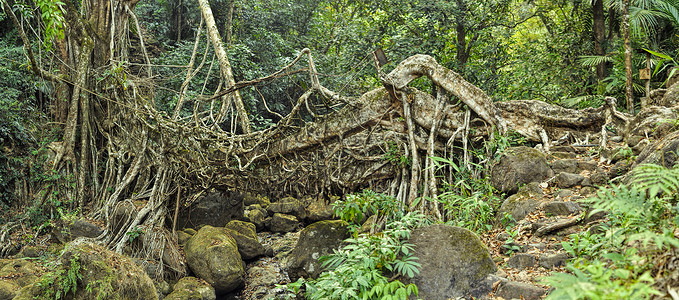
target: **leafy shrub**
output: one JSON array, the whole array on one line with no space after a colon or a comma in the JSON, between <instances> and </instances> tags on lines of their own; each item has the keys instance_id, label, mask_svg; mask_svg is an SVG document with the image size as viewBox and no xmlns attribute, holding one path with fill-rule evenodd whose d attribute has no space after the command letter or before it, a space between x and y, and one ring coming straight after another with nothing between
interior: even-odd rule
<instances>
[{"instance_id":1,"label":"leafy shrub","mask_svg":"<svg viewBox=\"0 0 679 300\"><path fill-rule=\"evenodd\" d=\"M419 213L405 213L394 198L369 191L365 191L359 194L348 195L344 201L338 201L333 207L336 215L349 223L352 236L344 241L344 246L330 255L321 258L325 271L316 279L301 279L286 286L290 297L298 293L304 288L306 292L304 296L308 299L408 299L412 295L417 296L418 290L414 284L406 284L390 278L412 277L419 273L417 259L412 254L413 245L407 243L412 229L426 223L426 217ZM385 217L385 229L377 234L359 233L361 222L370 215Z\"/></svg>"},{"instance_id":2,"label":"leafy shrub","mask_svg":"<svg viewBox=\"0 0 679 300\"><path fill-rule=\"evenodd\" d=\"M609 213L608 221L602 226L603 232L598 234L584 233L572 235L570 241L562 243L564 249L575 259L566 266L572 274L554 274L544 279L544 283L554 286L556 289L547 299L647 299L660 293L653 287L655 281L650 272L662 272L652 263L655 255L662 254L665 250L679 247L679 240L674 235L677 225L677 206L671 203L676 203L676 192L679 187L679 168L669 169L655 165L640 165L633 171L631 184L602 188L595 197L587 200L593 209L591 213L605 211Z\"/></svg>"}]
</instances>

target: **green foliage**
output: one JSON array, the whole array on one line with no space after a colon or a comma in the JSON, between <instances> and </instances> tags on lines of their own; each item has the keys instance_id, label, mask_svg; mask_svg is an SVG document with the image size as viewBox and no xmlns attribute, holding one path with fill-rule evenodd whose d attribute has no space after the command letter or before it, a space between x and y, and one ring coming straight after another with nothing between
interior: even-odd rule
<instances>
[{"instance_id":1,"label":"green foliage","mask_svg":"<svg viewBox=\"0 0 679 300\"><path fill-rule=\"evenodd\" d=\"M64 16L61 7L65 4L59 0L37 0L36 3L41 12L41 19L45 25L44 34L44 47L49 51L51 48L53 39L64 39Z\"/></svg>"},{"instance_id":2,"label":"green foliage","mask_svg":"<svg viewBox=\"0 0 679 300\"><path fill-rule=\"evenodd\" d=\"M411 158L400 151L399 147L396 143L392 142L387 142L387 147L388 147L386 151L382 157L383 160L385 160L398 167L401 168L411 165Z\"/></svg>"},{"instance_id":3,"label":"green foliage","mask_svg":"<svg viewBox=\"0 0 679 300\"><path fill-rule=\"evenodd\" d=\"M412 295L417 296L418 290L414 284L405 284L398 280L392 280L388 278L406 277L411 278L419 273L417 259L412 255L413 245L406 242L409 238L411 230L426 223L426 217L419 213L405 213L394 198L368 191L358 194L348 195L344 201L339 201L333 208L337 216L350 223L350 229L353 233L351 237L345 240L343 246L332 254L321 258L325 271L316 279L300 279L296 282L287 285L288 297L294 296L305 289L305 298L310 299L408 299ZM376 234L359 233L360 224L366 216L375 214L386 218L384 230Z\"/></svg>"},{"instance_id":4,"label":"green foliage","mask_svg":"<svg viewBox=\"0 0 679 300\"><path fill-rule=\"evenodd\" d=\"M345 200L341 201L337 201L332 204L333 211L335 216L348 223L352 232L357 233L358 229L369 216L377 215L383 218L392 219L403 214L403 210L393 197L388 196L368 190L365 190L360 193L347 195Z\"/></svg>"},{"instance_id":5,"label":"green foliage","mask_svg":"<svg viewBox=\"0 0 679 300\"><path fill-rule=\"evenodd\" d=\"M493 226L495 211L485 196L477 192L469 196L462 196L452 192L446 192L438 196L436 200L443 204L447 214L448 221L451 225L463 227L475 232L480 233L490 230Z\"/></svg>"},{"instance_id":6,"label":"green foliage","mask_svg":"<svg viewBox=\"0 0 679 300\"><path fill-rule=\"evenodd\" d=\"M575 259L566 266L573 274L555 274L545 279L545 283L557 288L547 299L647 299L660 293L653 286L656 280L649 274L654 267L654 256L661 254L667 249L679 247L679 240L673 235L678 226L676 199L676 192L679 187L676 170L653 165L641 165L633 171L631 184L602 188L595 197L587 200L591 206L593 213L604 211L609 213L608 222L598 228L601 233L591 233L587 232L571 235L570 240L562 243L564 249Z\"/></svg>"},{"instance_id":7,"label":"green foliage","mask_svg":"<svg viewBox=\"0 0 679 300\"><path fill-rule=\"evenodd\" d=\"M651 164L645 164L635 167L633 175L633 184L637 186L642 190L647 190L649 198L654 198L661 193L666 197L674 197L676 201L679 184L679 168L674 168L669 170L659 165Z\"/></svg>"},{"instance_id":8,"label":"green foliage","mask_svg":"<svg viewBox=\"0 0 679 300\"><path fill-rule=\"evenodd\" d=\"M135 229L126 233L130 242L134 241L134 240L142 234L144 233L144 230L142 228L138 227L135 228Z\"/></svg>"},{"instance_id":9,"label":"green foliage","mask_svg":"<svg viewBox=\"0 0 679 300\"><path fill-rule=\"evenodd\" d=\"M505 254L507 255L511 255L515 252L519 252L521 250L521 246L517 244L515 239L518 235L519 234L519 230L513 230L509 225L504 232L508 233L508 238L504 242L502 246L505 250Z\"/></svg>"},{"instance_id":10,"label":"green foliage","mask_svg":"<svg viewBox=\"0 0 679 300\"><path fill-rule=\"evenodd\" d=\"M41 288L43 292L39 297L39 299L47 299L54 300L71 298L67 296L70 292L74 296L77 290L78 283L82 278L82 267L80 264L78 256L76 255L69 260L69 267L65 269L61 268L45 275L38 281L37 286Z\"/></svg>"},{"instance_id":11,"label":"green foliage","mask_svg":"<svg viewBox=\"0 0 679 300\"><path fill-rule=\"evenodd\" d=\"M17 201L14 196L15 184L26 178L27 168L30 154L30 150L35 142L33 131L35 120L39 120L40 112L36 110L34 103L35 95L39 90L39 86L27 70L22 47L17 45L17 40L13 32L8 32L0 41L0 172L0 211L6 213L10 212L9 207ZM0 214L0 223L2 223L4 213Z\"/></svg>"}]
</instances>

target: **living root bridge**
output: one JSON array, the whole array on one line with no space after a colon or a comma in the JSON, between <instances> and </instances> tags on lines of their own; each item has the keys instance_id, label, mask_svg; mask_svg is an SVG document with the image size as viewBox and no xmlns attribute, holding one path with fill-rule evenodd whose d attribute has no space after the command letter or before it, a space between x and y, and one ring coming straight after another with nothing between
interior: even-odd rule
<instances>
[{"instance_id":1,"label":"living root bridge","mask_svg":"<svg viewBox=\"0 0 679 300\"><path fill-rule=\"evenodd\" d=\"M368 92L357 99L339 99L347 103L342 110L320 117L298 128L289 128L264 143L256 138L245 141L244 145L258 143L247 151L239 153L239 161L251 160L253 169L240 172L226 186L264 193L302 195L333 193L341 193L367 187L388 193L405 202L420 196L434 196L439 185L433 173L429 173L431 162L427 157L452 155L454 143L462 144L465 153L469 141L489 137L496 130L502 133L512 130L532 141L541 142L545 149L560 143L579 141L598 135L605 124L619 124L630 117L615 110L614 101L607 101L607 105L595 109L577 110L567 109L540 101L527 100L495 102L479 88L466 81L458 74L440 65L430 56L415 55L402 62L390 73L382 78L385 87ZM411 81L422 76L430 78L439 91L437 98L407 86ZM232 169L225 169L217 173L231 174ZM460 102L452 102L448 95L456 97ZM427 159L419 160L423 153ZM417 190L425 190L424 195Z\"/></svg>"}]
</instances>

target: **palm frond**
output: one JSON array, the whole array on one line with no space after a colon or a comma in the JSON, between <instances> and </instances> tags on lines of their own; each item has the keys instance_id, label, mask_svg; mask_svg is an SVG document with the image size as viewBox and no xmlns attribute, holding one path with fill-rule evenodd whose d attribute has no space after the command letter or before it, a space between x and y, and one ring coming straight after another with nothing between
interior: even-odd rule
<instances>
[{"instance_id":1,"label":"palm frond","mask_svg":"<svg viewBox=\"0 0 679 300\"><path fill-rule=\"evenodd\" d=\"M669 20L675 27L679 27L679 1L675 0L658 0L656 2L655 9L664 14L665 18Z\"/></svg>"},{"instance_id":2,"label":"palm frond","mask_svg":"<svg viewBox=\"0 0 679 300\"><path fill-rule=\"evenodd\" d=\"M649 34L653 32L653 28L658 27L658 19L665 17L663 13L653 10L636 7L630 7L630 27L633 33L638 36L642 34Z\"/></svg>"},{"instance_id":3,"label":"palm frond","mask_svg":"<svg viewBox=\"0 0 679 300\"><path fill-rule=\"evenodd\" d=\"M590 56L580 56L578 60L578 61L582 66L589 67L593 67L598 65L602 63L610 62L614 62L614 58L607 56L601 56L594 55Z\"/></svg>"},{"instance_id":4,"label":"palm frond","mask_svg":"<svg viewBox=\"0 0 679 300\"><path fill-rule=\"evenodd\" d=\"M582 102L588 101L603 100L605 97L602 95L583 95L585 96L580 96L561 100L561 105L567 108L573 108L577 106Z\"/></svg>"}]
</instances>

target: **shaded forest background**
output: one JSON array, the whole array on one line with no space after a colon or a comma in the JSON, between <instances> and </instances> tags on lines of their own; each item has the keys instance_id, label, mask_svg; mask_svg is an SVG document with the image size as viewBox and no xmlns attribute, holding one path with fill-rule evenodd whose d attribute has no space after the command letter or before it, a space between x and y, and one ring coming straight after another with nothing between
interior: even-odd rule
<instances>
[{"instance_id":1,"label":"shaded forest background","mask_svg":"<svg viewBox=\"0 0 679 300\"><path fill-rule=\"evenodd\" d=\"M382 85L373 66L372 51L381 47L392 62L398 62L416 53L432 55L442 65L461 74L468 81L484 90L495 101L534 99L573 108L601 107L606 96L616 97L619 107L625 107L625 79L623 19L625 3L629 4L631 43L633 50L634 98L638 100L645 92L637 70L646 67L646 49L651 50L652 89L663 86L672 67L676 66L679 18L679 2L671 0L625 1L397 1L248 1L226 0L209 3L237 82L263 77L292 62L304 47L312 50L321 84L343 96L355 96ZM43 69L54 74L66 73L75 66L58 60L73 54L69 44L76 32L69 28L68 9L84 9L83 3L38 0L34 2L4 1L0 19L0 138L3 146L0 156L0 205L3 210L0 221L6 222L17 219L15 208L21 208L19 217L37 227L66 213L83 214L83 209L100 210L104 204L87 205L90 198L112 199L111 194L118 196L115 186L97 188L75 177L90 173L103 177L103 171L93 172L95 167L76 164L54 169L49 162L58 151L49 151L68 136L69 94L73 92L72 80L60 83L37 76L24 51L24 43L7 9L18 16ZM119 33L125 49L102 64L92 63L88 84L93 94L108 91L122 97L146 97L160 114L184 121L213 104L206 100L223 87L218 62L201 26L201 11L198 2L179 0L129 2L140 25L136 26L134 19L125 19L125 29ZM307 74L297 72L277 80L243 88L240 92L254 130L268 129L293 110L296 102L311 86ZM341 105L318 98L310 111L298 115L300 123L314 119L313 111L320 115L338 109ZM106 138L98 139L94 133L92 143L99 152L86 159L87 147L70 154L94 162L105 146ZM226 117L211 124L225 132L240 133L234 117ZM417 80L413 85L419 89L435 94L435 86L427 80ZM195 77L182 87L194 52ZM145 180L163 173L160 168L147 174ZM134 199L134 188L121 191ZM383 67L386 73L397 65L392 63ZM78 120L97 117L79 115ZM164 194L177 195L176 188ZM118 172L130 167L129 161ZM195 43L198 32L203 36ZM101 122L117 122L109 118Z\"/></svg>"}]
</instances>

